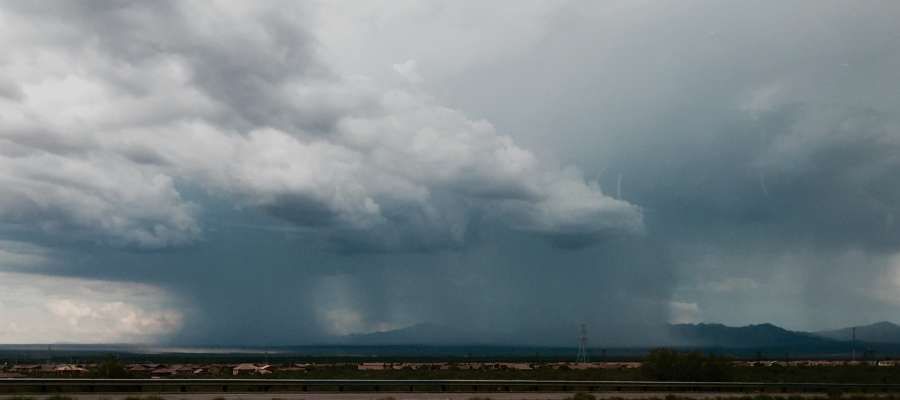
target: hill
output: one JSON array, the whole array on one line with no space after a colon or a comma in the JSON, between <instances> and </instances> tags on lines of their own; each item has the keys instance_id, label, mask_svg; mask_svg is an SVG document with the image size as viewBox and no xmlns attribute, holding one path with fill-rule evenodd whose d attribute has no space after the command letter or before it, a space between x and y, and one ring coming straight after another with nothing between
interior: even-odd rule
<instances>
[{"instance_id":1,"label":"hill","mask_svg":"<svg viewBox=\"0 0 900 400\"><path fill-rule=\"evenodd\" d=\"M674 324L669 326L669 335L673 345L703 347L742 348L774 348L778 347L803 348L822 346L828 347L834 344L834 340L817 336L806 332L791 331L768 323L738 327L732 327L720 324Z\"/></svg>"},{"instance_id":2,"label":"hill","mask_svg":"<svg viewBox=\"0 0 900 400\"><path fill-rule=\"evenodd\" d=\"M824 338L843 341L847 341L851 340L852 334L852 330L856 328L856 340L861 342L876 343L900 343L900 326L890 322L882 321L873 324L832 330L814 332L814 335Z\"/></svg>"}]
</instances>

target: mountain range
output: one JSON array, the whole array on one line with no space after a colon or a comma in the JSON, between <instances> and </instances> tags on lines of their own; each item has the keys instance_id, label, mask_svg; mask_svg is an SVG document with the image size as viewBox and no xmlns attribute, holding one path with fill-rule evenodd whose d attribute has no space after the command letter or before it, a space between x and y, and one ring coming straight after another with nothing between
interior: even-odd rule
<instances>
[{"instance_id":1,"label":"mountain range","mask_svg":"<svg viewBox=\"0 0 900 400\"><path fill-rule=\"evenodd\" d=\"M815 332L817 336L834 340L845 341L852 340L854 335L853 331L855 328L855 340L870 343L900 343L900 326L890 322L883 321L878 323L862 326L850 327L841 329Z\"/></svg>"},{"instance_id":2,"label":"mountain range","mask_svg":"<svg viewBox=\"0 0 900 400\"><path fill-rule=\"evenodd\" d=\"M735 327L712 323L682 324L670 324L656 328L666 333L657 341L646 343L644 347L667 346L693 348L764 349L788 349L795 352L845 352L850 345L852 330L856 330L856 341L859 349L876 349L883 351L900 352L900 326L890 322L880 322L872 324L833 330L810 332L788 330L769 323ZM422 323L394 330L345 336L341 341L342 344L379 346L388 345L520 345L510 336L495 333L473 332L432 323Z\"/></svg>"}]
</instances>

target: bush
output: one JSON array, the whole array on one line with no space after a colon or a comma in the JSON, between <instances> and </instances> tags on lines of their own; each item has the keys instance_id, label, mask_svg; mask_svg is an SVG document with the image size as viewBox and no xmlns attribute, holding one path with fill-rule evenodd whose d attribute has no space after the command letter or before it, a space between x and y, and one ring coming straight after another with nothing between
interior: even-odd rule
<instances>
[{"instance_id":1,"label":"bush","mask_svg":"<svg viewBox=\"0 0 900 400\"><path fill-rule=\"evenodd\" d=\"M722 357L706 356L699 352L687 352L683 353L668 349L657 349L650 352L644 361L641 368L642 375L647 379L663 381L724 381L730 379L732 370L730 362Z\"/></svg>"},{"instance_id":2,"label":"bush","mask_svg":"<svg viewBox=\"0 0 900 400\"><path fill-rule=\"evenodd\" d=\"M123 364L113 357L108 357L98 364L91 374L93 378L120 379L132 378L132 374L128 371Z\"/></svg>"}]
</instances>

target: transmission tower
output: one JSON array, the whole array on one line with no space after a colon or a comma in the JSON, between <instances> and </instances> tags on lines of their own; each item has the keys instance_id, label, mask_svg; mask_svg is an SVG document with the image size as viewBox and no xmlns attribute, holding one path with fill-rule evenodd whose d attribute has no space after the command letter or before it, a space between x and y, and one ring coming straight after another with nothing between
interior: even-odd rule
<instances>
[{"instance_id":1,"label":"transmission tower","mask_svg":"<svg viewBox=\"0 0 900 400\"><path fill-rule=\"evenodd\" d=\"M580 331L578 352L576 358L576 363L585 363L589 362L587 350L587 329L585 324L580 324Z\"/></svg>"}]
</instances>

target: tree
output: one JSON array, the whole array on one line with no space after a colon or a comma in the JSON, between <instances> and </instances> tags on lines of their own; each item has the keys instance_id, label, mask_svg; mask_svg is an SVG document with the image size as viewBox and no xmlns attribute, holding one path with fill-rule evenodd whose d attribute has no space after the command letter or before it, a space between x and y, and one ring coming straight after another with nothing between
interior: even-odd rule
<instances>
[{"instance_id":1,"label":"tree","mask_svg":"<svg viewBox=\"0 0 900 400\"><path fill-rule=\"evenodd\" d=\"M642 375L648 379L664 381L724 381L729 379L731 375L731 364L727 359L716 356L707 356L700 352L679 352L669 349L657 349L650 352L642 364Z\"/></svg>"},{"instance_id":2,"label":"tree","mask_svg":"<svg viewBox=\"0 0 900 400\"><path fill-rule=\"evenodd\" d=\"M123 379L132 378L131 374L120 361L110 355L98 364L92 375L96 378Z\"/></svg>"}]
</instances>

